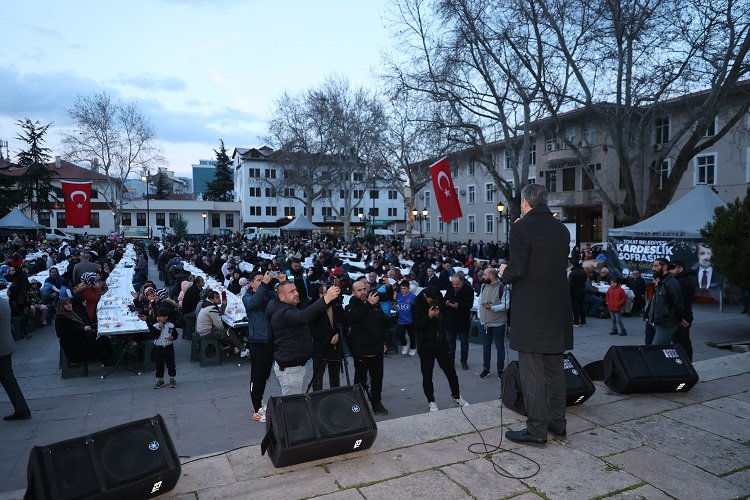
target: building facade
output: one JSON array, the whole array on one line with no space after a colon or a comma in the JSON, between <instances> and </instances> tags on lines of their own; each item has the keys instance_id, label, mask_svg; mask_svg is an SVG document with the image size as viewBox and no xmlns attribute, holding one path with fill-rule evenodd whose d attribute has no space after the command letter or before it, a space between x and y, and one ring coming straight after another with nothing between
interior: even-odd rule
<instances>
[{"instance_id":1,"label":"building facade","mask_svg":"<svg viewBox=\"0 0 750 500\"><path fill-rule=\"evenodd\" d=\"M198 195L202 196L207 190L208 183L215 179L216 160L211 160L201 159L198 164L192 164L192 192Z\"/></svg>"},{"instance_id":2,"label":"building facade","mask_svg":"<svg viewBox=\"0 0 750 500\"><path fill-rule=\"evenodd\" d=\"M297 215L304 215L315 224L330 230L342 226L343 222L339 214L344 212L346 197L351 197L352 210L348 221L355 227L374 227L393 228L406 220L403 187L398 179L395 183L367 182L364 172L353 172L352 184L355 189L347 190L330 186L331 201L327 197L314 200L312 207L312 213L308 214L304 203L294 197L294 189L287 189L277 193L274 184L278 185L275 181L283 178L285 170L291 168L274 159L274 150L267 147L260 148L236 148L232 154L236 199L241 203L242 221L245 226L276 227L282 226Z\"/></svg>"},{"instance_id":3,"label":"building facade","mask_svg":"<svg viewBox=\"0 0 750 500\"><path fill-rule=\"evenodd\" d=\"M529 153L529 183L544 183L549 192L549 206L561 219L578 223L579 242L606 242L608 229L614 227L615 215L602 200L576 154L564 142L562 135L577 146L604 192L615 201L624 201L624 191L621 185L618 159L604 123L592 113L579 110L563 116L561 131L542 121L536 124ZM425 236L456 241L505 241L509 220L498 212L498 202L507 205L484 165L470 159L470 151L462 151L451 156L450 162L455 185L461 204L463 216L447 224L441 222L431 183L415 194L414 205L417 210L427 209L429 215L415 222L415 229L421 228ZM727 202L744 197L750 181L750 113L712 146L696 155L681 179L673 200L679 199L699 183L709 184ZM694 121L689 110L691 96L663 103L645 132L640 162L642 167L633 171L638 206L642 207L650 189L650 169L658 168L659 189L671 171L672 165L680 150L680 139L675 138L675 132ZM747 97L739 95L725 103L714 124L703 133L706 139L712 137L746 101ZM502 179L512 182L514 178L503 141L491 145L494 168ZM673 147L657 167L655 160L668 147Z\"/></svg>"}]
</instances>

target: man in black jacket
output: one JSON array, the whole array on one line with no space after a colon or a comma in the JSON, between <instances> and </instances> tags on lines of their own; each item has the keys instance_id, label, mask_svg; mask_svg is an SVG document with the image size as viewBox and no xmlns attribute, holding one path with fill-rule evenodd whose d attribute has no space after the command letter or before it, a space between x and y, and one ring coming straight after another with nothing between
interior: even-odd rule
<instances>
[{"instance_id":1,"label":"man in black jacket","mask_svg":"<svg viewBox=\"0 0 750 500\"><path fill-rule=\"evenodd\" d=\"M347 307L347 318L351 328L351 347L355 365L355 371L354 384L358 383L367 388L368 374L371 382L369 393L374 414L389 414L381 401L383 370L383 356L386 349L385 340L385 330L395 322L386 316L379 303L379 293L370 292L370 288L366 280L360 279L353 284L352 289L353 295Z\"/></svg>"},{"instance_id":2,"label":"man in black jacket","mask_svg":"<svg viewBox=\"0 0 750 500\"><path fill-rule=\"evenodd\" d=\"M655 332L653 344L658 345L664 345L672 343L674 334L684 317L684 304L680 284L668 270L669 262L664 258L655 260L652 266L652 276L658 280L654 295L649 303L646 315L646 321L654 326Z\"/></svg>"},{"instance_id":3,"label":"man in black jacket","mask_svg":"<svg viewBox=\"0 0 750 500\"><path fill-rule=\"evenodd\" d=\"M574 326L586 326L586 313L585 302L587 275L582 266L580 261L573 260L571 269L568 278L573 314L573 322Z\"/></svg>"},{"instance_id":4,"label":"man in black jacket","mask_svg":"<svg viewBox=\"0 0 750 500\"><path fill-rule=\"evenodd\" d=\"M693 321L692 301L695 294L695 271L685 269L684 262L680 260L676 260L671 262L669 267L670 271L677 280L680 286L684 306L682 319L673 336L673 342L680 345L692 363L693 358L693 350L690 338L690 327Z\"/></svg>"},{"instance_id":5,"label":"man in black jacket","mask_svg":"<svg viewBox=\"0 0 750 500\"><path fill-rule=\"evenodd\" d=\"M324 313L312 324L313 336L313 374L312 385L313 391L320 391L323 387L324 370L328 369L329 388L339 387L343 355L342 350L344 333L347 329L346 322L346 314L339 300L331 303ZM319 291L319 296L324 297L331 284L327 283L320 286Z\"/></svg>"},{"instance_id":6,"label":"man in black jacket","mask_svg":"<svg viewBox=\"0 0 750 500\"><path fill-rule=\"evenodd\" d=\"M293 282L283 281L277 288L278 299L270 302L267 309L267 316L269 317L274 335L274 370L281 386L282 396L290 394L299 394L303 392L304 380L306 373L306 365L313 353L312 336L309 325L324 313L329 304L340 295L340 288L335 286L329 288L325 295L304 309L297 308L300 302L299 293Z\"/></svg>"},{"instance_id":7,"label":"man in black jacket","mask_svg":"<svg viewBox=\"0 0 750 500\"><path fill-rule=\"evenodd\" d=\"M468 342L470 322L470 316L474 301L474 295L473 291L469 286L465 286L464 277L460 274L456 274L451 279L451 285L446 292L445 299L444 326L447 339L448 352L452 362L455 362L456 338L460 339L461 351L460 359L462 368L468 370Z\"/></svg>"}]
</instances>

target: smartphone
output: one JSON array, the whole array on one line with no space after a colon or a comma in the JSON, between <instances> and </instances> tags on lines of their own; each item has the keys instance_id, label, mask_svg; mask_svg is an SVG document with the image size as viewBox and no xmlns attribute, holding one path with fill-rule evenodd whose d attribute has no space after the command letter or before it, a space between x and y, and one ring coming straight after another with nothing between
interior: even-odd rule
<instances>
[{"instance_id":1,"label":"smartphone","mask_svg":"<svg viewBox=\"0 0 750 500\"><path fill-rule=\"evenodd\" d=\"M341 279L339 278L334 278L333 283L334 286L339 287L341 286Z\"/></svg>"}]
</instances>

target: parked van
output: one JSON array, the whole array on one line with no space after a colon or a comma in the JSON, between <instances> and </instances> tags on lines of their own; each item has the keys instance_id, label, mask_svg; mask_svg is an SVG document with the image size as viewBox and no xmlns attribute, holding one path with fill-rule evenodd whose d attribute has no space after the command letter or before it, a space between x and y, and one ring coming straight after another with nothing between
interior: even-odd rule
<instances>
[{"instance_id":1,"label":"parked van","mask_svg":"<svg viewBox=\"0 0 750 500\"><path fill-rule=\"evenodd\" d=\"M248 227L243 229L242 233L243 233L245 239L252 240L257 239L261 239L274 236L278 238L281 234L280 228L266 228L252 227Z\"/></svg>"},{"instance_id":2,"label":"parked van","mask_svg":"<svg viewBox=\"0 0 750 500\"><path fill-rule=\"evenodd\" d=\"M45 239L48 241L74 241L75 237L72 235L60 229L56 228L45 228Z\"/></svg>"}]
</instances>

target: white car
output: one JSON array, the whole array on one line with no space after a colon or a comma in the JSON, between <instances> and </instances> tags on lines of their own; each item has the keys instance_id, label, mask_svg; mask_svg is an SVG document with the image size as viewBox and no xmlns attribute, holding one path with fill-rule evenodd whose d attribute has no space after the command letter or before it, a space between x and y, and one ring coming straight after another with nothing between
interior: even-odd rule
<instances>
[{"instance_id":1,"label":"white car","mask_svg":"<svg viewBox=\"0 0 750 500\"><path fill-rule=\"evenodd\" d=\"M71 242L74 241L75 237L57 228L45 228L45 239L48 241L67 241Z\"/></svg>"}]
</instances>

